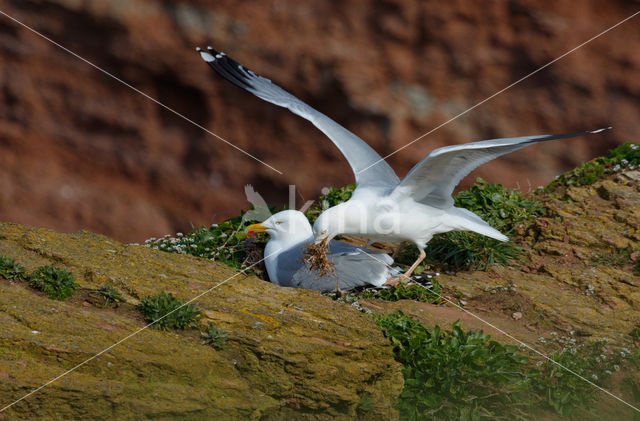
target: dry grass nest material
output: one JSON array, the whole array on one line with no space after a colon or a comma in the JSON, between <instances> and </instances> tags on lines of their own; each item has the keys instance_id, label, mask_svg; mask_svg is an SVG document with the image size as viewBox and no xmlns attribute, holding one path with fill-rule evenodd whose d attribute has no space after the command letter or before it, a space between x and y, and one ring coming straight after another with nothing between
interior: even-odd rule
<instances>
[{"instance_id":1,"label":"dry grass nest material","mask_svg":"<svg viewBox=\"0 0 640 421\"><path fill-rule=\"evenodd\" d=\"M309 264L310 272L317 271L319 276L322 277L334 274L334 264L329 259L327 253L327 238L318 243L312 243L307 245L303 261L305 264Z\"/></svg>"}]
</instances>

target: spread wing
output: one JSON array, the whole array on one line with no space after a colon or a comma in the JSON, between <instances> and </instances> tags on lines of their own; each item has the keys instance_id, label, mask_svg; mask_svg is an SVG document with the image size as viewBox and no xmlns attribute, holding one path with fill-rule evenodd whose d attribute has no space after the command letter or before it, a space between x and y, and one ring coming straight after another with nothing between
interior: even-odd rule
<instances>
[{"instance_id":1,"label":"spread wing","mask_svg":"<svg viewBox=\"0 0 640 421\"><path fill-rule=\"evenodd\" d=\"M415 200L433 207L444 209L451 207L454 202L451 196L456 185L473 170L483 164L498 157L518 150L528 145L544 141L580 136L602 132L611 127L590 131L562 134L543 135L496 139L480 141L459 145L448 146L436 149L413 167L391 194L411 196Z\"/></svg>"},{"instance_id":2,"label":"spread wing","mask_svg":"<svg viewBox=\"0 0 640 421\"><path fill-rule=\"evenodd\" d=\"M208 53L198 48L197 49L204 61L208 63L220 76L260 98L274 104L288 109L292 112L308 120L332 140L347 160L353 171L358 185L396 186L399 181L398 177L388 164L367 144L361 139L328 117L308 105L267 79L258 75L230 58L225 54L208 47ZM362 172L374 163L378 163L366 171Z\"/></svg>"}]
</instances>

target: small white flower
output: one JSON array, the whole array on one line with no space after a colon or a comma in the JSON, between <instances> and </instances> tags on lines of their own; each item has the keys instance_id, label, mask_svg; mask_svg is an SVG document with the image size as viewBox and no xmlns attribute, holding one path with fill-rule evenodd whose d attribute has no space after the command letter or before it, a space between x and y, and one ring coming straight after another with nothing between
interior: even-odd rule
<instances>
[{"instance_id":1,"label":"small white flower","mask_svg":"<svg viewBox=\"0 0 640 421\"><path fill-rule=\"evenodd\" d=\"M592 374L592 376L591 376L593 380L598 380L598 376L596 374Z\"/></svg>"},{"instance_id":2,"label":"small white flower","mask_svg":"<svg viewBox=\"0 0 640 421\"><path fill-rule=\"evenodd\" d=\"M177 237L182 237L183 235L183 233L179 232L177 233L176 234Z\"/></svg>"},{"instance_id":3,"label":"small white flower","mask_svg":"<svg viewBox=\"0 0 640 421\"><path fill-rule=\"evenodd\" d=\"M619 365L614 365L613 367L615 371L619 371L620 367Z\"/></svg>"}]
</instances>

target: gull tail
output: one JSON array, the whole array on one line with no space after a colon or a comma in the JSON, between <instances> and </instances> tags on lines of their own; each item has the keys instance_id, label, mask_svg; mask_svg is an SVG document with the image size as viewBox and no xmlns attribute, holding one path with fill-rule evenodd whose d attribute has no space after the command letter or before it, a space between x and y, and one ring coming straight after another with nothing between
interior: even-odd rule
<instances>
[{"instance_id":1,"label":"gull tail","mask_svg":"<svg viewBox=\"0 0 640 421\"><path fill-rule=\"evenodd\" d=\"M467 209L461 208L453 207L449 209L449 211L455 219L455 224L458 230L472 231L489 237L500 241L505 242L509 240L509 238L491 226L477 215Z\"/></svg>"}]
</instances>

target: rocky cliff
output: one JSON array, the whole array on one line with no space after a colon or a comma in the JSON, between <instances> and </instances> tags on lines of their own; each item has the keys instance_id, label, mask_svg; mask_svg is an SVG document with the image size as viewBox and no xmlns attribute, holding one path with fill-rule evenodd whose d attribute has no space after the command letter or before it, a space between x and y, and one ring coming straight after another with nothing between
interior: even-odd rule
<instances>
[{"instance_id":1,"label":"rocky cliff","mask_svg":"<svg viewBox=\"0 0 640 421\"><path fill-rule=\"evenodd\" d=\"M350 171L336 149L308 123L257 99L214 76L192 49L197 45L212 45L273 80L357 133L382 154L390 153L637 11L638 2L600 0L577 5L573 2L494 1L480 7L472 1L426 2L416 0L388 1L299 2L292 0L232 2L133 0L125 2L94 0L3 0L1 10L281 171L281 175L253 160L2 15L0 25L0 219L72 232L84 228L130 242L188 227L188 222L208 224L214 212L226 217L247 206L241 187L249 182L273 204L287 202L287 184L298 186L298 199L317 197L321 187L351 183ZM511 186L544 183L560 172L605 151L618 141L635 141L640 110L640 56L634 48L639 35L637 22L629 21L390 158L400 175L435 147L485 138L590 129L611 124L616 131L601 137L548 144L506 157L482 168L476 175Z\"/></svg>"}]
</instances>

